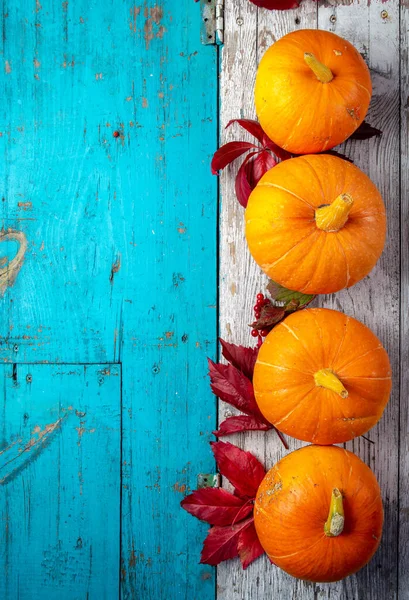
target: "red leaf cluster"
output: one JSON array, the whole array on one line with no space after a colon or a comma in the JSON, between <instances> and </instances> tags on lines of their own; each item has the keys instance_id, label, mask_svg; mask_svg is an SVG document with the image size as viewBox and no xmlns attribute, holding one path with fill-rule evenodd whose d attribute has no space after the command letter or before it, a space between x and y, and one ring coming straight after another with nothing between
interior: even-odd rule
<instances>
[{"instance_id":1,"label":"red leaf cluster","mask_svg":"<svg viewBox=\"0 0 409 600\"><path fill-rule=\"evenodd\" d=\"M267 332L284 319L289 313L306 307L316 297L313 295L309 295L287 289L272 281L271 280L267 288L274 302L274 304L271 300L265 299L261 308L259 318L250 325L254 330Z\"/></svg>"},{"instance_id":2,"label":"red leaf cluster","mask_svg":"<svg viewBox=\"0 0 409 600\"><path fill-rule=\"evenodd\" d=\"M218 437L251 430L267 431L274 428L285 447L288 448L284 438L264 417L259 409L255 399L252 381L254 368L258 353L258 348L250 348L232 344L220 339L223 357L231 364L215 363L208 358L210 380L212 392L223 401L241 411L243 415L229 417L221 423L218 430L213 432Z\"/></svg>"},{"instance_id":3,"label":"red leaf cluster","mask_svg":"<svg viewBox=\"0 0 409 600\"><path fill-rule=\"evenodd\" d=\"M248 199L251 192L265 173L277 164L278 160L284 160L291 157L290 154L275 144L265 133L257 121L249 119L234 119L227 124L226 128L236 123L256 138L260 145L256 145L249 142L239 141L228 142L219 148L214 155L211 164L212 173L216 174L222 169L245 153L249 152L239 169L236 176L235 187L237 199L243 207L247 206Z\"/></svg>"},{"instance_id":4,"label":"red leaf cluster","mask_svg":"<svg viewBox=\"0 0 409 600\"><path fill-rule=\"evenodd\" d=\"M212 525L204 542L200 562L212 565L216 565L225 560L239 556L244 569L264 552L258 539L254 525L253 510L254 500L259 486L265 474L265 468L250 452L246 452L229 443L219 442L213 442L211 446L221 474L229 480L234 487L234 494L220 488L207 488L196 490L181 502L181 506L188 512L198 518Z\"/></svg>"},{"instance_id":5,"label":"red leaf cluster","mask_svg":"<svg viewBox=\"0 0 409 600\"><path fill-rule=\"evenodd\" d=\"M212 173L216 174L232 162L244 154L248 153L237 172L235 183L235 188L237 199L242 206L246 208L250 194L265 173L280 161L288 159L293 156L275 144L267 135L257 121L249 119L233 119L227 124L226 128L236 123L256 138L260 145L244 141L234 141L226 143L215 152L211 164ZM298 6L301 0L251 0L255 5L273 9L286 9ZM364 140L376 136L380 136L382 132L364 121L348 139ZM350 158L336 151L332 150L326 153L338 156L348 161L353 162Z\"/></svg>"}]
</instances>

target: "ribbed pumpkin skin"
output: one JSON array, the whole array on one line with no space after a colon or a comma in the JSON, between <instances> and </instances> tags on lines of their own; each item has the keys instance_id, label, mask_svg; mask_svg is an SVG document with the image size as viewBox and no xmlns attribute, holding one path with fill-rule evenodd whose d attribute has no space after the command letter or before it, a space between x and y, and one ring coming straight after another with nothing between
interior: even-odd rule
<instances>
[{"instance_id":1,"label":"ribbed pumpkin skin","mask_svg":"<svg viewBox=\"0 0 409 600\"><path fill-rule=\"evenodd\" d=\"M373 472L357 456L341 448L333 447L308 446L287 455L268 472L260 486L257 494L254 513L256 530L263 548L274 563L292 576L316 582L331 582L340 580L359 570L371 559L379 545L382 533L383 510L379 487ZM324 532L324 524L328 517L331 494L335 486L342 492L345 517L344 531L338 537L327 537Z\"/></svg>"},{"instance_id":2,"label":"ribbed pumpkin skin","mask_svg":"<svg viewBox=\"0 0 409 600\"><path fill-rule=\"evenodd\" d=\"M260 348L254 372L253 382L256 401L265 418L282 432L300 440L324 445L345 442L365 433L378 422L388 401L391 388L391 369L388 356L379 339L362 323L337 311L327 309L315 308L293 313L271 331ZM335 392L316 385L313 375L322 369L332 369L348 392L348 398L342 398Z\"/></svg>"},{"instance_id":3,"label":"ribbed pumpkin skin","mask_svg":"<svg viewBox=\"0 0 409 600\"><path fill-rule=\"evenodd\" d=\"M372 93L372 88L369 70L360 54L349 42L330 32L311 30L300 30L288 34L273 44L264 54L257 71L255 90L255 102L257 114L262 127L269 137L281 147L295 154L317 153L328 150L347 139L363 121L368 109ZM304 52L313 54L317 59L331 70L334 76L333 80L327 83L320 82L304 60Z\"/></svg>"},{"instance_id":4,"label":"ribbed pumpkin skin","mask_svg":"<svg viewBox=\"0 0 409 600\"><path fill-rule=\"evenodd\" d=\"M353 285L364 277L372 270L383 250L386 234L385 206L377 188L363 172L351 163L331 155L309 155L284 161L268 171L251 193L245 215L246 225L246 237L249 249L254 259L268 276L288 289L314 294L332 293ZM345 225L337 231L329 232L318 229L315 220L315 211L319 206L331 204L341 194L350 194L354 202Z\"/></svg>"}]
</instances>

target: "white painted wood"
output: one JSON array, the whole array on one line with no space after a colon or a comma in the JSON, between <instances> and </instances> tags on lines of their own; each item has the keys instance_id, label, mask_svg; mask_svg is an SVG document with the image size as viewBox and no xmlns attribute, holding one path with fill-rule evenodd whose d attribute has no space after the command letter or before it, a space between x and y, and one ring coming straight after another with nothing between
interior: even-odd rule
<instances>
[{"instance_id":1,"label":"white painted wood","mask_svg":"<svg viewBox=\"0 0 409 600\"><path fill-rule=\"evenodd\" d=\"M399 600L409 600L409 403L408 399L409 393L409 290L409 148L409 4L404 2L401 6L401 37L400 41L401 55L401 195L401 334L400 338L401 362L400 431L399 507L399 536L398 540L399 554Z\"/></svg>"},{"instance_id":2,"label":"white painted wood","mask_svg":"<svg viewBox=\"0 0 409 600\"><path fill-rule=\"evenodd\" d=\"M257 9L247 0L225 0L225 44L223 50L221 85L221 113L222 143L237 138L238 130L222 131L228 120L239 116L254 118L253 89L257 63L268 46L284 34L297 28L319 28L330 30L350 40L365 56L372 70L374 94L367 120L384 131L382 139L347 143L341 149L378 184L388 208L388 240L386 249L379 263L370 276L349 290L319 300L321 305L338 309L359 319L370 327L382 340L389 352L394 372L394 392L383 419L368 435L373 444L361 438L347 445L373 468L382 487L385 507L385 531L381 548L369 566L355 576L337 584L312 584L296 581L261 558L243 572L238 561L229 561L218 568L218 600L261 600L273 598L311 600L315 598L337 600L389 600L397 597L397 566L399 383L399 81L399 8L396 2L383 3L379 0L369 3L355 1L344 5L334 1L318 7L315 1L305 0L297 10L279 12ZM220 333L223 338L236 343L253 344L249 328L256 293L264 290L267 281L249 255L244 238L243 210L236 201L234 191L234 175L238 168L236 164L221 176L222 202L220 240ZM269 467L287 453L273 432L235 436L230 440L252 451ZM405 442L405 458L401 458L401 474L409 471L408 442ZM402 526L406 536L406 548L409 528L409 502L406 500L406 521ZM403 435L408 432L408 412L406 407ZM294 440L289 440L291 450L302 445ZM409 582L406 580L406 597L402 591L400 597L409 598ZM409 252L406 247L406 271L409 265ZM403 144L406 155L407 174L407 139ZM408 565L409 548L404 556ZM408 381L403 381L404 389L408 389ZM402 395L402 405L408 393ZM225 418L222 406L220 417Z\"/></svg>"}]
</instances>

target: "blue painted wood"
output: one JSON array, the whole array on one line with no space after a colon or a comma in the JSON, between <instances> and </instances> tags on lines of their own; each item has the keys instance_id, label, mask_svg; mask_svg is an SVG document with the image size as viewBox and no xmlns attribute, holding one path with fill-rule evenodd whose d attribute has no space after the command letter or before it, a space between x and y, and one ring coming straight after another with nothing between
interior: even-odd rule
<instances>
[{"instance_id":1,"label":"blue painted wood","mask_svg":"<svg viewBox=\"0 0 409 600\"><path fill-rule=\"evenodd\" d=\"M216 356L216 238L217 212L216 179L210 175L209 162L217 143L217 49L200 45L200 10L193 0L126 1L122 0L3 0L2 13L0 140L0 215L2 228L22 231L28 240L23 263L10 267L10 285L0 301L0 360L6 363L122 363L123 382L122 499L109 486L95 493L93 478L84 483L84 502L91 505L102 496L107 505L122 511L121 585L123 598L213 598L216 591L213 569L197 564L206 527L179 509L179 502L196 484L197 473L215 469L208 445L215 424L216 404L208 389L206 356ZM75 536L69 522L60 529L63 552L51 544L49 558L53 574L63 595L73 589L65 568ZM59 509L56 482L41 492L36 523L43 519L50 531ZM14 515L26 520L21 472L9 485L16 486ZM27 557L22 536L20 544L15 536L8 565L16 569L18 552ZM33 598L44 590L44 580L36 576L23 582L33 590ZM73 461L71 440L60 444L59 461ZM12 257L20 242L0 241L0 255ZM94 414L101 419L111 400L106 388L101 388L101 411ZM27 469L24 486L39 486L39 473ZM54 469L50 444L43 453L44 472ZM7 593L16 595L22 580L9 575ZM16 425L21 416L8 405L7 420ZM82 586L89 563L83 562L77 577ZM94 548L99 532L96 523L88 537ZM66 485L68 495L78 483L74 476ZM118 542L115 531L108 531L113 550ZM105 574L109 585L116 583L117 575ZM37 561L40 541L29 557ZM99 590L92 589L89 597L100 599ZM66 378L61 391L71 395Z\"/></svg>"},{"instance_id":2,"label":"blue painted wood","mask_svg":"<svg viewBox=\"0 0 409 600\"><path fill-rule=\"evenodd\" d=\"M126 328L123 340L123 442L122 595L123 599L152 598L212 599L215 594L214 569L198 563L207 527L179 509L179 503L185 494L196 487L197 472L212 472L214 466L208 444L215 423L216 403L208 387L206 355L214 356L216 345L216 246L217 216L216 179L210 175L210 158L217 144L216 106L217 102L217 49L200 45L200 13L193 0L163 1L159 3L147 2L137 18L133 52L139 57L138 67L129 73L133 89L141 90L149 107L138 114L139 126L134 154L123 156L127 176L121 179L120 197L134 200L125 227L128 244L124 254L126 289L123 318ZM147 50L143 32L154 14L162 16ZM164 36L158 36L160 26L165 28Z\"/></svg>"},{"instance_id":3,"label":"blue painted wood","mask_svg":"<svg viewBox=\"0 0 409 600\"><path fill-rule=\"evenodd\" d=\"M119 519L121 406L121 374L119 365L66 366L24 365L1 365L0 370L0 384L3 389L0 464L0 570L0 597L4 600L81 600L88 598L112 599L118 596L120 543Z\"/></svg>"}]
</instances>

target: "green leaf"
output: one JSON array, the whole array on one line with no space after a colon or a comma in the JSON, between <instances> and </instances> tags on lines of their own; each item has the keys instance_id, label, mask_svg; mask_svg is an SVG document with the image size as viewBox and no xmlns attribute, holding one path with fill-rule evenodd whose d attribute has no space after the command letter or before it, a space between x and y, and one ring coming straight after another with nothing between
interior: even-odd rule
<instances>
[{"instance_id":1,"label":"green leaf","mask_svg":"<svg viewBox=\"0 0 409 600\"><path fill-rule=\"evenodd\" d=\"M315 295L309 295L290 290L271 280L267 287L267 289L274 301L283 303L285 308L289 311L297 310L306 307L315 297Z\"/></svg>"}]
</instances>

